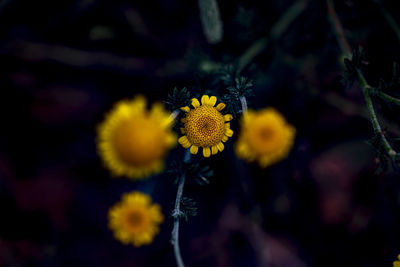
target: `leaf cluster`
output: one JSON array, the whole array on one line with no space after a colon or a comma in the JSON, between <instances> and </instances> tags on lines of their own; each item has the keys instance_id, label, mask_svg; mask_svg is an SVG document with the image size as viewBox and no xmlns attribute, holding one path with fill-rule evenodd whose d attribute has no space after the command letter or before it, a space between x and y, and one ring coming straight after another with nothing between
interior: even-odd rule
<instances>
[{"instance_id":1,"label":"leaf cluster","mask_svg":"<svg viewBox=\"0 0 400 267\"><path fill-rule=\"evenodd\" d=\"M192 199L188 197L183 197L181 200L181 212L179 216L187 221L190 216L196 216L197 214L197 210L198 208L196 206L197 203Z\"/></svg>"},{"instance_id":2,"label":"leaf cluster","mask_svg":"<svg viewBox=\"0 0 400 267\"><path fill-rule=\"evenodd\" d=\"M374 149L376 157L378 160L378 164L377 168L375 172L379 174L387 170L391 163L392 166L395 172L399 172L400 170L400 156L398 153L394 158L390 158L387 152L384 147L383 140L381 133L376 133L372 138L367 141L368 144ZM395 141L399 139L397 138L390 138L386 136L389 142Z\"/></svg>"},{"instance_id":3,"label":"leaf cluster","mask_svg":"<svg viewBox=\"0 0 400 267\"><path fill-rule=\"evenodd\" d=\"M226 103L226 112L231 114L236 117L241 111L240 97L245 97L247 98L254 95L253 90L253 84L252 80L238 74L237 70L231 65L228 65L216 71L215 76L222 85L227 92L221 98L222 102Z\"/></svg>"},{"instance_id":4,"label":"leaf cluster","mask_svg":"<svg viewBox=\"0 0 400 267\"><path fill-rule=\"evenodd\" d=\"M365 59L365 54L363 50L359 47L354 49L352 54L351 59L345 58L344 60L345 70L341 81L344 85L346 89L346 90L350 90L355 82L358 80L358 75L357 71L361 68L363 63Z\"/></svg>"},{"instance_id":5,"label":"leaf cluster","mask_svg":"<svg viewBox=\"0 0 400 267\"><path fill-rule=\"evenodd\" d=\"M184 106L188 106L190 102L190 92L185 87L180 90L175 87L172 92L173 93L168 94L167 98L164 102L165 105L168 110L173 111L178 109Z\"/></svg>"},{"instance_id":6,"label":"leaf cluster","mask_svg":"<svg viewBox=\"0 0 400 267\"><path fill-rule=\"evenodd\" d=\"M202 186L210 183L209 179L214 173L212 169L208 166L204 166L198 163L192 163L173 161L170 167L168 172L172 173L176 177L174 182L177 184L179 180L179 179L182 175L186 175L186 177L189 181L193 181Z\"/></svg>"},{"instance_id":7,"label":"leaf cluster","mask_svg":"<svg viewBox=\"0 0 400 267\"><path fill-rule=\"evenodd\" d=\"M385 80L381 78L377 87L371 89L371 94L374 95L378 94L378 92L387 92L391 93L400 88L400 67L395 61L393 64L392 76L389 80ZM386 100L385 102L390 105L393 104L391 101Z\"/></svg>"}]
</instances>

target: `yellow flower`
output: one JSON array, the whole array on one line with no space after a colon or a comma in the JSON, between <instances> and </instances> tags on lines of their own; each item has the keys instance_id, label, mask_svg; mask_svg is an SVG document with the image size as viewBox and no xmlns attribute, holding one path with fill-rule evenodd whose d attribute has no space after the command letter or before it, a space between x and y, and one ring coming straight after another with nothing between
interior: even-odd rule
<instances>
[{"instance_id":1,"label":"yellow flower","mask_svg":"<svg viewBox=\"0 0 400 267\"><path fill-rule=\"evenodd\" d=\"M272 108L266 108L259 111L249 111L242 116L241 121L241 131L235 147L236 154L241 158L246 160L249 162L258 161L261 167L267 167L287 157L293 145L296 131L294 127L288 124L283 116L279 112Z\"/></svg>"},{"instance_id":2,"label":"yellow flower","mask_svg":"<svg viewBox=\"0 0 400 267\"><path fill-rule=\"evenodd\" d=\"M394 261L393 263L393 267L400 267L400 253L398 256L398 260Z\"/></svg>"},{"instance_id":3,"label":"yellow flower","mask_svg":"<svg viewBox=\"0 0 400 267\"><path fill-rule=\"evenodd\" d=\"M221 153L224 148L223 142L225 142L233 135L233 131L231 130L229 121L233 118L231 114L222 115L220 111L225 108L225 103L219 103L215 108L214 106L218 99L214 96L203 95L201 99L202 106L198 100L199 99L194 98L190 101L194 109L191 109L187 106L180 108L187 113L186 117L181 121L185 124L181 131L185 135L179 138L178 141L184 148L190 148L190 153L197 154L199 147L203 147L203 156L208 158L212 154L217 154L219 150Z\"/></svg>"},{"instance_id":4,"label":"yellow flower","mask_svg":"<svg viewBox=\"0 0 400 267\"><path fill-rule=\"evenodd\" d=\"M151 203L151 199L148 195L135 191L123 194L121 202L118 203L111 207L108 214L109 220L109 227L114 233L114 237L121 242L126 245L131 243L136 247L149 244L152 242L155 236L159 231L159 224L163 222L164 218L162 214L160 205Z\"/></svg>"},{"instance_id":5,"label":"yellow flower","mask_svg":"<svg viewBox=\"0 0 400 267\"><path fill-rule=\"evenodd\" d=\"M154 104L149 112L146 108L146 99L142 96L138 96L131 100L123 100L117 103L98 128L98 147L99 153L103 160L105 165L109 168L112 174L118 176L125 175L131 178L142 178L162 171L164 166L164 158L170 148L176 144L176 135L171 131L172 121L168 114L160 103Z\"/></svg>"}]
</instances>

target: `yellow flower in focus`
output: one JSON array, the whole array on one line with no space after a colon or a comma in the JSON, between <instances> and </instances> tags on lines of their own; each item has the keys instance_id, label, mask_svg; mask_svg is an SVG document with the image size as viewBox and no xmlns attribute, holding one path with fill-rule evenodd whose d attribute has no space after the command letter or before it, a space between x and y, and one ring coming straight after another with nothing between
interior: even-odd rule
<instances>
[{"instance_id":1,"label":"yellow flower in focus","mask_svg":"<svg viewBox=\"0 0 400 267\"><path fill-rule=\"evenodd\" d=\"M185 135L179 138L178 141L184 148L190 148L190 154L197 154L199 147L203 147L203 157L210 157L211 153L213 155L223 151L224 147L223 141L225 142L233 135L233 131L231 130L229 121L233 118L231 114L223 115L220 111L225 108L225 103L220 103L215 107L214 107L218 99L214 96L203 95L201 99L201 103L195 98L192 99L191 103L194 109L191 109L187 106L180 108L187 113L186 116L182 121L185 126L180 130Z\"/></svg>"},{"instance_id":2,"label":"yellow flower in focus","mask_svg":"<svg viewBox=\"0 0 400 267\"><path fill-rule=\"evenodd\" d=\"M393 267L400 267L400 253L398 256L398 260L394 261L393 263Z\"/></svg>"},{"instance_id":3,"label":"yellow flower in focus","mask_svg":"<svg viewBox=\"0 0 400 267\"><path fill-rule=\"evenodd\" d=\"M133 192L124 194L121 201L110 208L108 215L109 219L109 227L114 233L114 237L125 245L132 244L136 247L152 243L155 236L159 231L159 224L163 222L164 218L162 214L160 205L151 203L151 199L148 195L135 191Z\"/></svg>"},{"instance_id":4,"label":"yellow flower in focus","mask_svg":"<svg viewBox=\"0 0 400 267\"><path fill-rule=\"evenodd\" d=\"M288 124L283 116L279 112L272 108L266 108L259 111L249 111L245 113L241 119L241 131L235 147L236 154L241 158L246 160L249 162L258 161L261 167L267 167L287 157L293 145L296 131L294 127Z\"/></svg>"},{"instance_id":5,"label":"yellow flower in focus","mask_svg":"<svg viewBox=\"0 0 400 267\"><path fill-rule=\"evenodd\" d=\"M170 148L176 145L176 135L171 131L172 121L168 114L160 103L154 104L149 112L146 108L146 99L142 96L138 96L131 100L123 100L117 103L98 128L98 150L105 164L110 170L113 175L120 176L124 175L133 178L142 178L162 171L164 166L164 158Z\"/></svg>"}]
</instances>

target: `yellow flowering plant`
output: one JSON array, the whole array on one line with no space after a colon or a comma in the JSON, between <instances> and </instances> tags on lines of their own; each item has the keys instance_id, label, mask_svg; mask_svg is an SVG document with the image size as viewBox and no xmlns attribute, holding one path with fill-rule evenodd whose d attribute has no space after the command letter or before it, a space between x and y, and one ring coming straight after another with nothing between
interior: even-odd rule
<instances>
[{"instance_id":1,"label":"yellow flowering plant","mask_svg":"<svg viewBox=\"0 0 400 267\"><path fill-rule=\"evenodd\" d=\"M190 148L190 154L197 154L200 146L203 150L203 156L208 157L224 150L224 142L228 141L228 137L232 137L233 131L231 130L229 121L233 118L231 114L226 114L224 115L220 112L227 106L223 103L219 103L216 107L214 107L217 101L217 97L213 96L203 95L201 99L201 105L197 98L193 98L191 102L193 109L186 106L180 108L188 114L182 120L184 126L181 130L183 136L178 139L179 143L185 148Z\"/></svg>"},{"instance_id":2,"label":"yellow flowering plant","mask_svg":"<svg viewBox=\"0 0 400 267\"><path fill-rule=\"evenodd\" d=\"M131 100L123 100L117 103L107 115L105 119L98 127L98 141L97 139L99 153L106 167L110 169L111 173L116 176L125 176L135 179L145 178L152 174L160 173L164 167L164 158L169 150L176 144L176 135L171 131L172 121L169 114L160 103L154 104L149 112L146 107L146 99L140 95Z\"/></svg>"},{"instance_id":3,"label":"yellow flowering plant","mask_svg":"<svg viewBox=\"0 0 400 267\"><path fill-rule=\"evenodd\" d=\"M250 110L241 117L241 130L239 134L238 140L235 146L235 153L241 158L249 162L257 161L261 167L267 167L287 157L293 145L296 130L293 126L286 122L285 118L276 110L272 108L266 108L259 111L254 111Z\"/></svg>"},{"instance_id":4,"label":"yellow flowering plant","mask_svg":"<svg viewBox=\"0 0 400 267\"><path fill-rule=\"evenodd\" d=\"M136 191L123 194L121 201L111 207L108 214L109 218L109 227L113 232L115 238L125 244L131 244L136 247L144 245L150 244L159 231L159 224L163 222L164 218L162 214L160 205L156 204L152 204L151 197L143 193Z\"/></svg>"}]
</instances>

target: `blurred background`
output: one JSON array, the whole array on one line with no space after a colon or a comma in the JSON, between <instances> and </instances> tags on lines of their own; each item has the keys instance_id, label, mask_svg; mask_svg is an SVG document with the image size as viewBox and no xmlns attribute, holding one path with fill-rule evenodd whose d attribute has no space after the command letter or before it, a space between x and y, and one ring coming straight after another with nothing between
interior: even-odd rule
<instances>
[{"instance_id":1,"label":"blurred background","mask_svg":"<svg viewBox=\"0 0 400 267\"><path fill-rule=\"evenodd\" d=\"M173 219L169 215L173 208L176 192L175 175L166 172L143 181L134 182L127 179L113 179L104 167L96 151L96 128L116 101L142 93L152 102L165 100L174 87L187 87L195 97L208 90L210 68L233 63L259 39L269 36L272 28L292 5L298 3L298 14L279 37L271 41L242 71L241 75L253 80L254 96L248 99L250 108L256 109L271 106L279 110L297 130L295 144L288 158L266 169L240 161L232 151L236 135L226 144L226 151L208 159L197 156L192 160L211 167L215 171L209 185L201 186L188 180L183 194L197 201L198 215L181 222L180 241L183 258L187 266L389 266L400 252L400 179L391 166L377 173L379 162L367 141L374 135L362 94L357 83L346 91L342 81L344 68L343 57L328 19L326 1L218 1L223 30L221 42L209 42L203 30L197 1L169 0L129 1L80 0L55 1L1 0L0 9L0 266L171 266L175 266L173 250L169 242ZM381 2L370 0L335 1L335 7L351 47L361 46L365 50L364 73L370 85L377 85L381 78L391 80L393 63L400 60L400 42L379 8ZM152 245L136 248L119 244L107 227L107 213L110 206L119 201L121 193L137 190L150 194L155 202L160 203L166 219ZM374 99L380 121L389 137L400 137L399 108ZM400 9L391 1L382 0L382 4L399 24ZM167 165L183 157L184 149L178 145L168 156ZM236 117L232 127L236 134L239 129ZM393 147L398 150L400 144L393 138ZM400 96L398 89L391 95Z\"/></svg>"}]
</instances>

